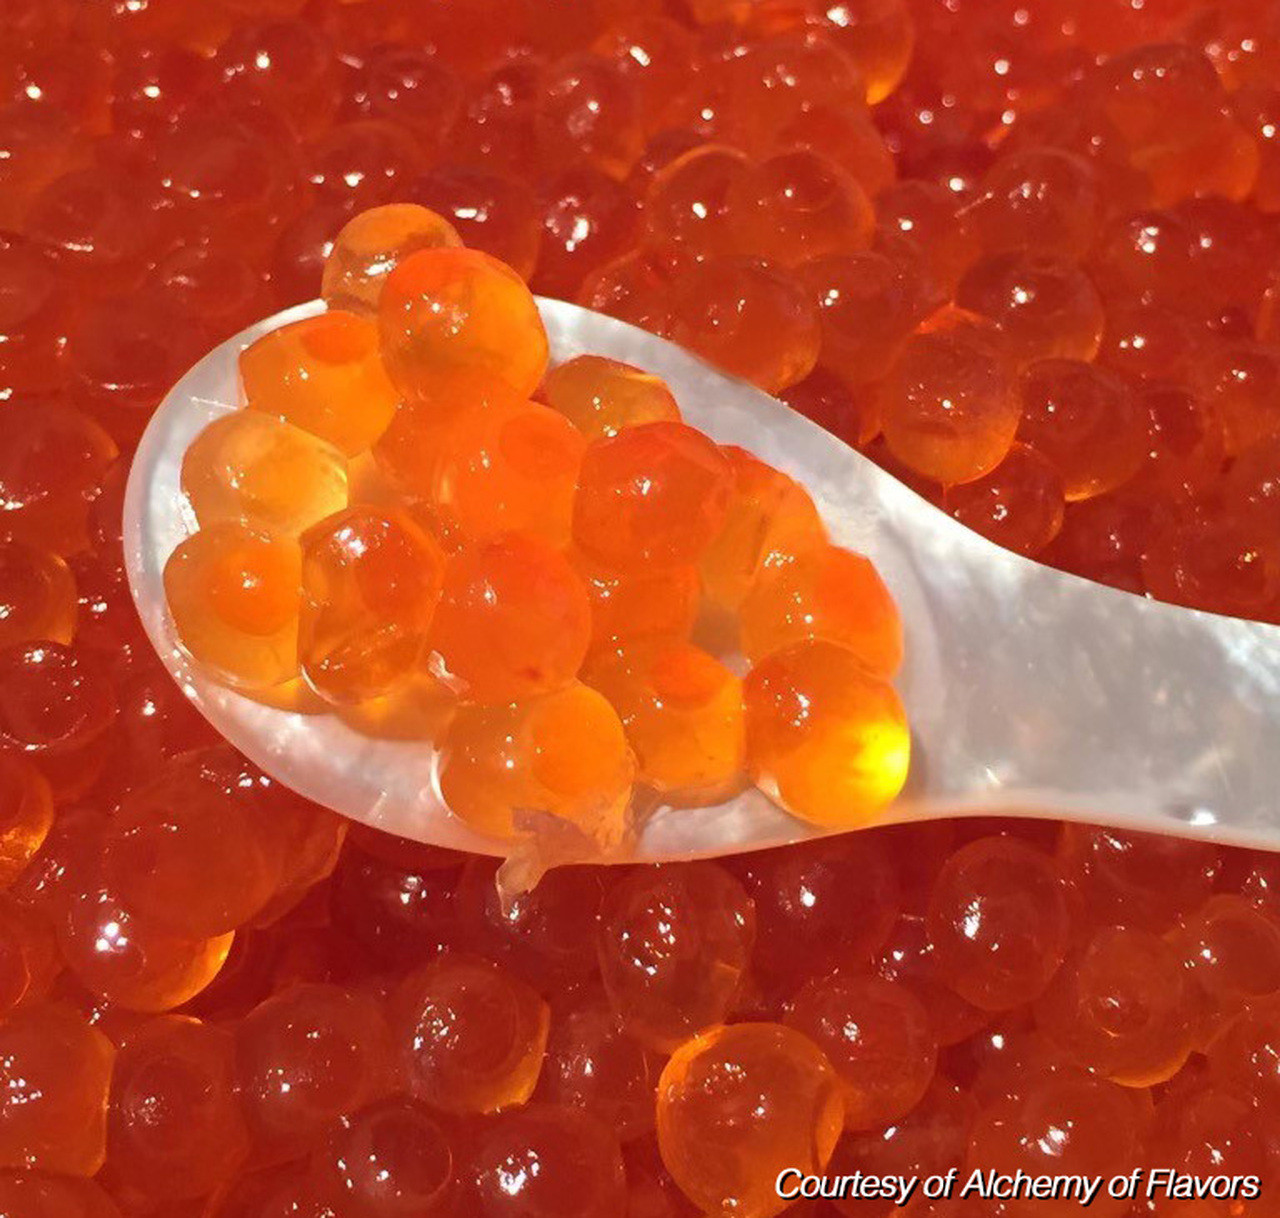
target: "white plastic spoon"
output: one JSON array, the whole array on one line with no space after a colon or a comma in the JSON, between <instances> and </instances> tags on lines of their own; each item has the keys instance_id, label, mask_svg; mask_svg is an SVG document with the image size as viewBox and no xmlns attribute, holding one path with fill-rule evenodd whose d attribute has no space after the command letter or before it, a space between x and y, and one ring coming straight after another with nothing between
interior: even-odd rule
<instances>
[{"instance_id":1,"label":"white plastic spoon","mask_svg":"<svg viewBox=\"0 0 1280 1218\"><path fill-rule=\"evenodd\" d=\"M718 372L673 344L612 318L560 301L540 299L555 361L586 353L608 355L665 377L688 421L719 442L741 445L801 481L812 494L835 541L870 555L898 601L906 626L907 660L897 682L913 726L914 756L907 791L885 820L904 821L979 812L1056 817L1210 838L1233 844L1280 848L1280 628L1169 606L1068 575L1000 549L946 515L844 443L757 389ZM305 796L365 823L414 839L484 853L503 853L503 843L478 835L449 813L438 792L434 751L424 743L373 737L337 717L267 706L220 685L187 659L178 645L162 587L163 563L197 524L180 490L180 462L189 443L210 420L237 406L237 354L263 333L323 309L314 301L266 319L211 351L166 396L139 443L127 487L123 533L129 582L147 633L179 686L218 730L258 765ZM645 822L631 857L652 861L725 854L790 842L821 832L790 817L754 789L718 807L658 810Z\"/></svg>"}]
</instances>

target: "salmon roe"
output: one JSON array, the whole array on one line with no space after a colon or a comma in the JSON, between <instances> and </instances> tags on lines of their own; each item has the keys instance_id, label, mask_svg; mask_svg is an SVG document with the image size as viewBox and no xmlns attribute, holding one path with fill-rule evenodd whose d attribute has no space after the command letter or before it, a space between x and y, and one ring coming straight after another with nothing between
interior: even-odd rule
<instances>
[{"instance_id":1,"label":"salmon roe","mask_svg":"<svg viewBox=\"0 0 1280 1218\"><path fill-rule=\"evenodd\" d=\"M891 595L866 557L829 544L815 504L799 484L738 447L721 447L682 420L674 395L661 379L619 362L583 355L552 368L532 402L526 395L546 365L547 339L528 290L509 267L456 243L447 224L422 207L381 207L349 221L326 261L330 311L258 340L242 357L247 409L218 418L199 435L184 459L184 486L203 528L178 547L165 570L171 608L185 650L227 684L274 699L297 678L359 725L363 708L425 679L456 707L418 729L440 745L440 790L453 812L478 832L509 842L534 841L550 861L626 848L653 800L679 807L721 803L754 779L794 815L832 827L870 821L902 788L909 750L903 713L888 683L902 661L902 629ZM344 400L345 386L370 383L369 338L402 399L389 425L372 438L375 468L345 435L366 422L365 400ZM693 642L703 583L708 610L737 618L740 648L756 667L744 681L732 667L733 630L715 652ZM846 745L858 749L858 764L824 795ZM814 713L790 714L786 701L813 686Z\"/></svg>"},{"instance_id":2,"label":"salmon roe","mask_svg":"<svg viewBox=\"0 0 1280 1218\"><path fill-rule=\"evenodd\" d=\"M688 425L693 406L651 371L589 353L554 361L535 296L570 299L650 330L778 396L999 545L1130 592L1280 622L1280 92L1280 22L1262 0L642 0L460 0L446 5L294 0L11 0L0 61L0 778L0 1213L16 1218L479 1218L890 1217L885 1197L780 1197L778 1173L1122 1175L1161 1164L1192 1180L1256 1176L1260 1200L1162 1192L1092 1203L1101 1218L1245 1218L1270 1212L1280 1180L1280 868L1273 854L1108 828L992 818L882 826L712 861L558 867L506 906L493 863L354 826L283 788L214 734L152 654L128 594L120 516L133 449L160 397L204 352L268 314L321 296L327 307L257 337L240 353L241 398L190 445L181 477L194 528L165 568L167 604L189 661L245 697L309 702L376 732L395 698L431 691L407 735L439 748L439 785L453 812L503 852L532 839L561 859L623 855L650 813L677 818L756 784L798 820L825 830L874 822L908 777L909 726L891 682L913 659L888 587L810 486ZM936 1200L915 1196L911 1218L1047 1218L1079 1212L1074 1199Z\"/></svg>"}]
</instances>

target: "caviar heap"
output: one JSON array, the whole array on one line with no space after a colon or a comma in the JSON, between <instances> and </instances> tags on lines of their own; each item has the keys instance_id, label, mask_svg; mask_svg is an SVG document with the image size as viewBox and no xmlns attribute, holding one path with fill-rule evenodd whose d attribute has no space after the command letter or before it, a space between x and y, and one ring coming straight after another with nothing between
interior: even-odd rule
<instances>
[{"instance_id":1,"label":"caviar heap","mask_svg":"<svg viewBox=\"0 0 1280 1218\"><path fill-rule=\"evenodd\" d=\"M402 673L430 650L483 695L458 706L453 798L501 833L511 816L505 747L536 753L519 790L602 828L637 781L674 803L722 799L758 755L772 793L826 820L846 806L775 733L795 692L836 717L896 663L901 643L874 570L817 544L822 527L804 490L742 450L709 451L653 376L592 358L547 369L524 289L590 305L668 336L767 388L1002 545L1114 586L1234 615L1280 620L1280 21L1265 0L468 0L416 5L388 0L9 0L0 55L0 976L0 1214L20 1218L766 1218L783 1210L776 1172L1116 1174L1163 1165L1188 1177L1258 1175L1262 1200L1165 1196L1093 1202L1101 1218L1263 1218L1280 1188L1280 862L1268 854L1079 826L989 819L877 829L739 857L645 868L561 867L504 910L490 860L436 850L347 823L284 790L213 735L150 652L122 576L121 505L132 449L163 391L215 342L321 289L330 311L257 347L244 366L247 400L192 448L186 487L203 539L170 573L206 662L246 693L302 681L343 714L392 702ZM575 510L583 479L600 493L661 453L670 473L651 516ZM471 362L418 306L448 270L478 287ZM1058 1218L1078 1204L913 1198L912 1218ZM805 1218L891 1218L888 1201L844 1196L794 1205ZM698 642L707 615L736 620L750 677ZM406 393L425 366L448 392ZM372 470L395 492L366 502ZM541 576L540 613L519 598Z\"/></svg>"},{"instance_id":2,"label":"caviar heap","mask_svg":"<svg viewBox=\"0 0 1280 1218\"><path fill-rule=\"evenodd\" d=\"M428 684L439 692L440 714L404 734L439 748L440 788L452 812L481 833L507 843L530 842L543 859L590 858L627 845L645 800L680 806L715 804L754 782L798 818L831 829L869 822L903 787L910 748L905 716L890 681L902 661L902 628L894 602L868 559L832 544L805 489L740 448L722 448L687 424L663 380L618 362L587 354L549 368L547 337L531 292L511 266L463 244L444 218L417 205L386 205L357 214L338 235L323 269L328 310L257 338L239 356L244 408L214 419L186 451L181 481L201 527L176 548L164 569L167 600L183 648L224 683L273 700L315 697L342 711L386 716ZM743 678L724 661L741 650L752 665ZM718 638L720 656L702 646L705 634Z\"/></svg>"}]
</instances>

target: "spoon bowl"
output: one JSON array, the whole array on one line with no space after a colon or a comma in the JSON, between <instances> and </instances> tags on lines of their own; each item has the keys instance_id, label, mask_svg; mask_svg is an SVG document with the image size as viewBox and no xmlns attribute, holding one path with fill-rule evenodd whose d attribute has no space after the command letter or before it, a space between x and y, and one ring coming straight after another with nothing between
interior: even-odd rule
<instances>
[{"instance_id":1,"label":"spoon bowl","mask_svg":"<svg viewBox=\"0 0 1280 1218\"><path fill-rule=\"evenodd\" d=\"M741 445L802 483L811 493L834 541L871 557L898 602L906 631L907 659L896 682L912 724L914 757L907 790L882 819L886 823L979 813L1042 816L1204 837L1231 844L1280 849L1280 628L1166 605L1068 575L1000 548L948 516L855 450L762 391L717 371L676 345L623 322L562 301L538 299L556 363L584 353L610 356L666 378L687 420L720 443ZM161 574L171 551L198 526L179 484L183 454L211 420L238 406L238 354L260 335L323 310L319 301L293 307L252 326L209 352L164 398L140 441L130 472L124 510L125 559L130 586L147 634L176 682L214 727L257 765L297 792L360 822L412 839L478 853L503 854L505 843L479 835L449 812L439 792L435 750L430 745L308 704L289 690L268 704L220 685L182 652L166 603ZM827 832L793 819L753 788L717 807L657 809L646 819L625 861L660 861L721 855L779 845ZM413 712L429 718L429 698Z\"/></svg>"}]
</instances>

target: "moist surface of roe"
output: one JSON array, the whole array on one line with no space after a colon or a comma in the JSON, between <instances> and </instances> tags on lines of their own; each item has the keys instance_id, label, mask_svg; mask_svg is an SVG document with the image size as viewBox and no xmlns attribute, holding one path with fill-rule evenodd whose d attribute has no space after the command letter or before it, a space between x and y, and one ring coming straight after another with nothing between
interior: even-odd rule
<instances>
[{"instance_id":1,"label":"moist surface of roe","mask_svg":"<svg viewBox=\"0 0 1280 1218\"><path fill-rule=\"evenodd\" d=\"M329 314L273 337L244 362L246 408L200 439L183 482L201 529L171 573L170 601L188 647L249 696L301 679L370 731L442 731L437 672L405 679L444 640L460 681L493 692L453 717L456 798L499 827L530 795L606 833L637 782L693 803L746 776L788 792L853 783L835 810L845 817L869 796L858 775L825 768L856 686L822 684L842 670L883 681L897 652L881 589L852 555L778 565L821 528L804 491L750 457L690 442L675 402L644 372L586 360L548 370L522 283L652 329L776 394L982 533L1021 553L1135 593L1264 621L1280 621L1280 324L1277 312L1280 22L1263 0L991 0L586 0L403 6L388 0L101 4L12 0L0 61L0 1057L0 1210L17 1218L680 1218L779 1214L778 1169L923 1175L974 1169L1110 1176L1159 1163L1193 1176L1257 1175L1262 1198L1097 1200L1113 1218L1239 1218L1270 1213L1280 1178L1280 867L1270 855L1086 826L982 819L859 832L752 855L655 867L558 867L508 910L496 899L494 865L354 826L284 790L215 737L151 653L122 574L121 503L131 453L159 397L209 347L273 311L323 294ZM638 432L665 472L653 501L577 512L581 487L618 488ZM912 1202L916 1218L1029 1218L1075 1212L1074 1202ZM737 619L757 676L742 683L696 634L704 617ZM792 1206L817 1218L889 1218L887 1202L847 1197ZM814 693L808 761L786 753L788 699ZM445 267L460 292L424 311ZM395 494L365 503L372 470ZM521 601L536 574L544 617Z\"/></svg>"}]
</instances>

